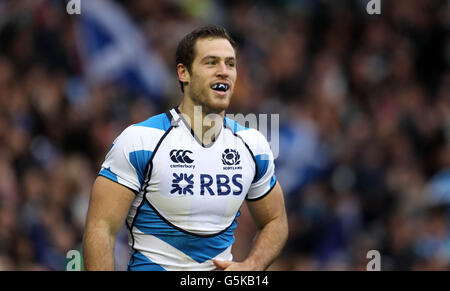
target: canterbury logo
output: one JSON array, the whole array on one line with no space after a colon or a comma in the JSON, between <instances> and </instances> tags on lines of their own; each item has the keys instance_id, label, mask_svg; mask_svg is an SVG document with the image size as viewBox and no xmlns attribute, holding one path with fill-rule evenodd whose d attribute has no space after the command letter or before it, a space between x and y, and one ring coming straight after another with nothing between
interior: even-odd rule
<instances>
[{"instance_id":1,"label":"canterbury logo","mask_svg":"<svg viewBox=\"0 0 450 291\"><path fill-rule=\"evenodd\" d=\"M177 149L173 150L169 153L171 160L175 163L186 163L190 164L194 162L188 155L188 154L192 154L192 151L186 150L175 150Z\"/></svg>"}]
</instances>

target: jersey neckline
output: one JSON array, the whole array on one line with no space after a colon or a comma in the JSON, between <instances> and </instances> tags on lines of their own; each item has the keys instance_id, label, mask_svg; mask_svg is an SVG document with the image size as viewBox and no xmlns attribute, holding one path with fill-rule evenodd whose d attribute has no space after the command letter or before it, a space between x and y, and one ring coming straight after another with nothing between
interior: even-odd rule
<instances>
[{"instance_id":1,"label":"jersey neckline","mask_svg":"<svg viewBox=\"0 0 450 291\"><path fill-rule=\"evenodd\" d=\"M204 144L195 134L193 129L185 119L182 115L182 114L179 110L178 106L177 106L173 108L168 112L170 114L172 123L172 126L177 127L180 121L182 121L186 128L199 145L200 145L205 148L209 148L213 146L217 141L221 135L224 127L225 127L225 117L222 121L220 132L215 135L214 137L214 141L208 144Z\"/></svg>"}]
</instances>

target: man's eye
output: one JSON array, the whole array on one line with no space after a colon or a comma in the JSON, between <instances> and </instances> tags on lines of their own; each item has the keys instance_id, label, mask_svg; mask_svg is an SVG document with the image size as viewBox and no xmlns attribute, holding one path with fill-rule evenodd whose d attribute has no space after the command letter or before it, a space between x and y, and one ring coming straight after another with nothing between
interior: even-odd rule
<instances>
[{"instance_id":1,"label":"man's eye","mask_svg":"<svg viewBox=\"0 0 450 291\"><path fill-rule=\"evenodd\" d=\"M228 63L228 66L233 67L235 67L235 63Z\"/></svg>"},{"instance_id":2,"label":"man's eye","mask_svg":"<svg viewBox=\"0 0 450 291\"><path fill-rule=\"evenodd\" d=\"M207 64L210 65L215 65L215 61L208 61Z\"/></svg>"}]
</instances>

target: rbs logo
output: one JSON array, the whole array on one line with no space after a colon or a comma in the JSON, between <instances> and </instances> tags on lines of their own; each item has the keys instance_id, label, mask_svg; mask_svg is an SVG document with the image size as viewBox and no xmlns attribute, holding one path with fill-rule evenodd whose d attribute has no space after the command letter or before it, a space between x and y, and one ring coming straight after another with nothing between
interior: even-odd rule
<instances>
[{"instance_id":1,"label":"rbs logo","mask_svg":"<svg viewBox=\"0 0 450 291\"><path fill-rule=\"evenodd\" d=\"M193 174L188 176L182 173L181 174L177 174L173 173L172 187L171 194L177 193L186 195L188 192L190 195L194 195L192 189L195 183L199 183L200 187L200 195L204 195L206 193L212 196L218 195L219 196L223 196L231 194L236 196L241 194L243 189L242 180L242 174L236 174L231 177L223 174L218 174L214 177L208 174L200 174L199 178L197 181Z\"/></svg>"}]
</instances>

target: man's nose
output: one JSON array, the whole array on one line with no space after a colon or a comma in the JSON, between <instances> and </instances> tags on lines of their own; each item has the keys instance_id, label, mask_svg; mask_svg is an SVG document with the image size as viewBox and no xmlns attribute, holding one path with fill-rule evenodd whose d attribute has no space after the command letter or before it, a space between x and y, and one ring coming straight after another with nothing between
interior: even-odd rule
<instances>
[{"instance_id":1,"label":"man's nose","mask_svg":"<svg viewBox=\"0 0 450 291\"><path fill-rule=\"evenodd\" d=\"M221 62L218 64L217 75L224 76L228 76L229 74L229 69L225 63L226 62Z\"/></svg>"}]
</instances>

